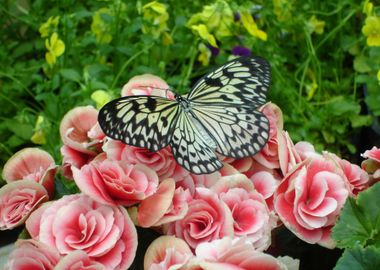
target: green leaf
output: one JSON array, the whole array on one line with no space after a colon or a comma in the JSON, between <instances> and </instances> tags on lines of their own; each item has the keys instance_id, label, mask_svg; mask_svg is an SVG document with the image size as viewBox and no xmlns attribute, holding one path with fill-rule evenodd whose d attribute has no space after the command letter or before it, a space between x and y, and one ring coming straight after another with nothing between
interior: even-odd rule
<instances>
[{"instance_id":1,"label":"green leaf","mask_svg":"<svg viewBox=\"0 0 380 270\"><path fill-rule=\"evenodd\" d=\"M370 65L368 63L368 59L366 57L362 56L356 56L354 60L354 68L357 72L364 73L372 71Z\"/></svg>"},{"instance_id":2,"label":"green leaf","mask_svg":"<svg viewBox=\"0 0 380 270\"><path fill-rule=\"evenodd\" d=\"M328 112L330 118L332 116L330 115L337 116L347 116L353 114L357 115L360 111L360 105L355 102L357 101L355 101L343 96L338 96L330 99L329 103L326 105L326 109Z\"/></svg>"},{"instance_id":3,"label":"green leaf","mask_svg":"<svg viewBox=\"0 0 380 270\"><path fill-rule=\"evenodd\" d=\"M61 69L60 72L63 78L73 81L78 82L81 80L81 76L76 70L72 69Z\"/></svg>"},{"instance_id":4,"label":"green leaf","mask_svg":"<svg viewBox=\"0 0 380 270\"><path fill-rule=\"evenodd\" d=\"M352 249L346 249L342 256L337 263L334 270L353 270L351 269L360 270L376 270L380 269L380 250L373 247L365 248L365 249L361 247L357 246Z\"/></svg>"},{"instance_id":5,"label":"green leaf","mask_svg":"<svg viewBox=\"0 0 380 270\"><path fill-rule=\"evenodd\" d=\"M380 248L380 237L379 233L380 229L380 209L378 199L380 196L380 182L370 188L362 192L358 195L357 199L349 198L346 202L341 212L340 218L337 223L333 228L332 237L337 243L337 247L344 248L351 248L359 244L362 246L374 245Z\"/></svg>"},{"instance_id":6,"label":"green leaf","mask_svg":"<svg viewBox=\"0 0 380 270\"><path fill-rule=\"evenodd\" d=\"M354 115L350 117L350 119L352 127L356 128L357 127L367 126L371 125L372 121L372 117L369 115Z\"/></svg>"}]
</instances>

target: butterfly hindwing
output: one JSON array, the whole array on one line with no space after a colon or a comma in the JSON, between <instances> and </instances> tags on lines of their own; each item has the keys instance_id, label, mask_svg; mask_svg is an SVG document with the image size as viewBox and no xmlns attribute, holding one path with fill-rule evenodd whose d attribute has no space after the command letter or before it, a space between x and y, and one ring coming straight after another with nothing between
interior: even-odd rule
<instances>
[{"instance_id":1,"label":"butterfly hindwing","mask_svg":"<svg viewBox=\"0 0 380 270\"><path fill-rule=\"evenodd\" d=\"M208 106L193 104L193 112L204 128L214 140L217 146L215 151L225 156L232 157L237 159L255 155L267 142L269 135L269 122L264 114L252 108L244 107L234 107L228 106L224 107L220 106Z\"/></svg>"},{"instance_id":2,"label":"butterfly hindwing","mask_svg":"<svg viewBox=\"0 0 380 270\"><path fill-rule=\"evenodd\" d=\"M264 58L256 57L247 58L241 57L228 62L214 71L203 77L197 82L188 95L188 100L209 105L234 106L244 106L257 108L264 104L266 100L266 93L270 84L270 67L268 62Z\"/></svg>"},{"instance_id":3,"label":"butterfly hindwing","mask_svg":"<svg viewBox=\"0 0 380 270\"><path fill-rule=\"evenodd\" d=\"M200 133L193 119L189 113L182 111L178 116L178 120L173 130L172 138L170 144L174 156L176 160L181 166L195 174L204 174L213 172L221 168L222 164L218 159L214 151L214 149L210 148L206 141L202 137L202 133Z\"/></svg>"},{"instance_id":4,"label":"butterfly hindwing","mask_svg":"<svg viewBox=\"0 0 380 270\"><path fill-rule=\"evenodd\" d=\"M176 100L170 100L162 97L152 96L129 96L114 100L107 104L100 110L98 120L102 129L107 136L113 139L120 140L127 144L148 149L151 151L156 151L164 147L169 144L172 135L171 128L175 124L178 112L178 104Z\"/></svg>"}]
</instances>

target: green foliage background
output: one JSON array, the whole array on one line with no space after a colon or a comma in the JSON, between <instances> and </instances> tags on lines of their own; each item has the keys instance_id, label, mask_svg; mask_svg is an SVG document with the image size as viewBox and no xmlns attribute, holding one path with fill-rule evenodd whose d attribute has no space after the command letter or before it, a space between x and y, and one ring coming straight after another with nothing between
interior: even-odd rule
<instances>
[{"instance_id":1,"label":"green foliage background","mask_svg":"<svg viewBox=\"0 0 380 270\"><path fill-rule=\"evenodd\" d=\"M122 86L135 74L151 73L161 77L180 93L185 93L199 77L228 60L233 47L239 45L250 49L252 53L268 59L272 66L273 82L268 99L280 106L284 113L285 125L294 141L307 140L316 145L318 150L325 149L335 152L352 153L356 150L350 139L361 127L370 125L380 114L380 88L376 75L380 67L380 47L368 46L362 30L367 15L363 11L364 2L350 0L316 1L275 0L271 1L190 1L162 0L168 16L164 31L159 32L153 18L144 17L144 7L149 1L88 1L62 0L58 1L28 0L4 0L0 6L0 137L1 165L16 151L26 146L34 145L30 138L40 130L46 141L41 147L49 151L60 162L60 149L59 123L65 113L76 106L96 103L90 98L95 90L104 90L113 97L118 97ZM198 62L200 43L209 45L186 24L192 16L202 12L206 4L219 6L213 11L223 19L226 15L226 4L233 12L232 35L217 39L220 54L209 57L209 64L205 66ZM49 65L45 60L46 42L52 32L56 32L65 45L65 50L54 65ZM259 29L267 33L267 41L249 34L240 23L238 15L247 10L254 19ZM52 16L59 16L59 23L51 29L48 37L42 37L38 29ZM99 15L100 31L112 39L103 43L92 27L96 12L103 8L108 11ZM325 23L322 33L318 34L310 23L312 16ZM172 39L172 43L166 45L164 33ZM36 121L40 115L45 120L36 127ZM374 5L372 16L379 12L379 6ZM368 105L370 115L365 109Z\"/></svg>"}]
</instances>

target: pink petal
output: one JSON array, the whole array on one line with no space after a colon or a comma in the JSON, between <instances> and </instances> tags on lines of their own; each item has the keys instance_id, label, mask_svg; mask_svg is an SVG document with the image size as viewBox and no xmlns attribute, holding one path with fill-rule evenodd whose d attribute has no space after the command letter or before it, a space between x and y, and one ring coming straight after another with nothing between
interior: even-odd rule
<instances>
[{"instance_id":1,"label":"pink petal","mask_svg":"<svg viewBox=\"0 0 380 270\"><path fill-rule=\"evenodd\" d=\"M152 227L155 223L159 221L169 208L172 203L173 198L175 189L175 183L173 179L167 179L161 182L156 192L152 195L148 197L140 203L138 210L138 217L137 215L138 222L141 227Z\"/></svg>"},{"instance_id":2,"label":"pink petal","mask_svg":"<svg viewBox=\"0 0 380 270\"><path fill-rule=\"evenodd\" d=\"M11 229L20 225L24 223L28 216L43 202L48 200L48 195L46 189L41 185L35 182L28 180L21 180L9 183L0 188L0 230L4 230Z\"/></svg>"},{"instance_id":3,"label":"pink petal","mask_svg":"<svg viewBox=\"0 0 380 270\"><path fill-rule=\"evenodd\" d=\"M60 132L61 138L64 144L80 152L90 154L94 154L94 151L89 148L95 143L99 141L89 142L88 132L92 129L93 126L97 124L98 111L91 106L85 106L83 107L77 107L73 109L66 113L61 122L60 127Z\"/></svg>"},{"instance_id":4,"label":"pink petal","mask_svg":"<svg viewBox=\"0 0 380 270\"><path fill-rule=\"evenodd\" d=\"M177 238L173 236L161 236L152 242L148 248L145 254L144 261L144 269L148 269L153 264L157 264L161 262L165 259L166 254L166 250L170 248L174 248L178 253L179 258L176 259L178 260L182 259L185 263L191 256L192 258L193 254L186 242L181 239Z\"/></svg>"},{"instance_id":5,"label":"pink petal","mask_svg":"<svg viewBox=\"0 0 380 270\"><path fill-rule=\"evenodd\" d=\"M55 168L55 164L54 160L49 153L43 150L36 148L24 148L13 155L7 162L4 166L2 175L4 179L8 182L24 179L28 179L33 180L27 176L31 176L36 173L41 172L42 174L36 180L41 180L47 170L51 168Z\"/></svg>"}]
</instances>

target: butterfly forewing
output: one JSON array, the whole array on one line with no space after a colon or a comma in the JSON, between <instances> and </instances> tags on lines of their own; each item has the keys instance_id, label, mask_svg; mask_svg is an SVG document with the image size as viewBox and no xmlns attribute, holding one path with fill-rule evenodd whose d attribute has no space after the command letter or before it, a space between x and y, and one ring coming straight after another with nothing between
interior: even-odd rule
<instances>
[{"instance_id":1,"label":"butterfly forewing","mask_svg":"<svg viewBox=\"0 0 380 270\"><path fill-rule=\"evenodd\" d=\"M183 111L178 115L178 120L174 129L170 145L172 149L172 152L177 162L186 169L196 174L205 174L214 172L222 167L222 163L218 160L214 151L215 149L210 148L207 142L203 137L202 133L197 128L195 121L189 113Z\"/></svg>"},{"instance_id":2,"label":"butterfly forewing","mask_svg":"<svg viewBox=\"0 0 380 270\"><path fill-rule=\"evenodd\" d=\"M244 106L257 108L264 104L266 100L266 93L270 84L270 68L269 64L265 59L258 57L254 57L250 58L241 58L235 59L229 62L210 73L199 80L188 94L188 100L210 105L233 106Z\"/></svg>"},{"instance_id":3,"label":"butterfly forewing","mask_svg":"<svg viewBox=\"0 0 380 270\"><path fill-rule=\"evenodd\" d=\"M214 140L217 145L216 152L228 157L239 158L255 155L267 142L269 135L269 122L264 114L252 108L244 107L232 107L228 106L224 107L218 106L207 106L194 104L193 113Z\"/></svg>"},{"instance_id":4,"label":"butterfly forewing","mask_svg":"<svg viewBox=\"0 0 380 270\"><path fill-rule=\"evenodd\" d=\"M172 135L171 128L175 124L178 112L178 104L176 100L170 100L162 97L150 96L130 96L117 99L107 104L100 110L98 120L102 129L107 136L114 139L122 141L127 144L148 149L151 151L156 151L164 147L169 144Z\"/></svg>"}]
</instances>

